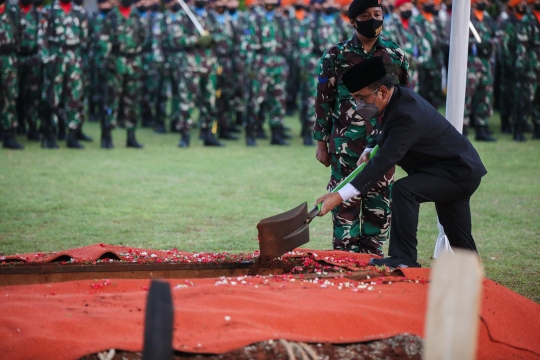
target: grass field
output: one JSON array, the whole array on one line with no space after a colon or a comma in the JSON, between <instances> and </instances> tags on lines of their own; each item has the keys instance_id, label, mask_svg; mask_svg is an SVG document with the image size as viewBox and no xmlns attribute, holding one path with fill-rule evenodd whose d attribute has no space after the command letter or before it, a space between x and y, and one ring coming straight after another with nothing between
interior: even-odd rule
<instances>
[{"instance_id":1,"label":"grass field","mask_svg":"<svg viewBox=\"0 0 540 360\"><path fill-rule=\"evenodd\" d=\"M220 149L203 147L193 131L192 147L184 150L177 147L177 134L157 135L147 129L138 130L138 138L145 146L144 150L125 149L125 130L114 130L115 149L111 151L101 150L98 142L89 143L84 151L66 149L64 145L58 150L44 150L36 143L23 142L27 149L17 152L0 149L0 254L9 254L36 251L54 251L96 243L105 243L162 249L175 248L190 251L252 251L258 249L256 225L260 219L285 211L305 201L311 205L318 196L324 193L330 171L316 161L314 148L303 147L298 136L299 124L296 119L286 118L295 136L290 147L271 147L267 141L260 141L257 148L246 148L243 141L227 143L227 147ZM540 303L540 140L514 144L509 135L500 135L497 143L474 142L489 172L472 199L473 230L487 277L496 281ZM432 203L421 206L419 229L419 260L423 266L429 266L437 233L436 215ZM318 249L331 248L331 217L316 218L311 227L311 241L306 247ZM95 139L99 137L98 124L87 123L84 130ZM492 128L498 129L498 119L494 118ZM397 177L405 175L400 169Z\"/></svg>"}]
</instances>

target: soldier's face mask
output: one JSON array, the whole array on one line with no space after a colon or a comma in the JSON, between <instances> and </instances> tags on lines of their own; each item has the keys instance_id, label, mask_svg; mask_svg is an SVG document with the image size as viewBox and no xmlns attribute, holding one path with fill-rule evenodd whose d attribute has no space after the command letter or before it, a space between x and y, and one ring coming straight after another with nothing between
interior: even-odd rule
<instances>
[{"instance_id":1,"label":"soldier's face mask","mask_svg":"<svg viewBox=\"0 0 540 360\"><path fill-rule=\"evenodd\" d=\"M171 10L174 12L178 12L179 11L181 7L180 4L176 3L171 6Z\"/></svg>"},{"instance_id":2,"label":"soldier's face mask","mask_svg":"<svg viewBox=\"0 0 540 360\"><path fill-rule=\"evenodd\" d=\"M59 1L65 4L67 4L71 3L71 0L61 0Z\"/></svg>"},{"instance_id":3,"label":"soldier's face mask","mask_svg":"<svg viewBox=\"0 0 540 360\"><path fill-rule=\"evenodd\" d=\"M297 4L293 5L294 9L297 10L301 10L305 7L304 6L300 4Z\"/></svg>"},{"instance_id":4,"label":"soldier's face mask","mask_svg":"<svg viewBox=\"0 0 540 360\"><path fill-rule=\"evenodd\" d=\"M515 8L515 10L517 13L522 15L526 13L526 6L520 5L519 5Z\"/></svg>"},{"instance_id":5,"label":"soldier's face mask","mask_svg":"<svg viewBox=\"0 0 540 360\"><path fill-rule=\"evenodd\" d=\"M142 13L143 13L147 11L147 7L144 5L139 5L141 6L137 6L137 10Z\"/></svg>"},{"instance_id":6,"label":"soldier's face mask","mask_svg":"<svg viewBox=\"0 0 540 360\"><path fill-rule=\"evenodd\" d=\"M359 34L367 38L374 38L378 37L383 27L383 20L378 20L372 17L371 19L363 21L354 20L356 26L355 27Z\"/></svg>"},{"instance_id":7,"label":"soldier's face mask","mask_svg":"<svg viewBox=\"0 0 540 360\"><path fill-rule=\"evenodd\" d=\"M339 11L337 8L333 7L329 7L324 10L325 14L330 15L331 15Z\"/></svg>"},{"instance_id":8,"label":"soldier's face mask","mask_svg":"<svg viewBox=\"0 0 540 360\"><path fill-rule=\"evenodd\" d=\"M274 4L265 4L265 9L270 12L271 11L273 11L276 7L276 5Z\"/></svg>"},{"instance_id":9,"label":"soldier's face mask","mask_svg":"<svg viewBox=\"0 0 540 360\"><path fill-rule=\"evenodd\" d=\"M477 3L476 5L476 9L482 11L484 11L486 9L487 5L486 3L482 2L481 3Z\"/></svg>"},{"instance_id":10,"label":"soldier's face mask","mask_svg":"<svg viewBox=\"0 0 540 360\"><path fill-rule=\"evenodd\" d=\"M26 7L32 4L32 0L20 0L20 3L21 5Z\"/></svg>"},{"instance_id":11,"label":"soldier's face mask","mask_svg":"<svg viewBox=\"0 0 540 360\"><path fill-rule=\"evenodd\" d=\"M42 0L34 0L33 2L34 6L38 7L42 6L44 1Z\"/></svg>"},{"instance_id":12,"label":"soldier's face mask","mask_svg":"<svg viewBox=\"0 0 540 360\"><path fill-rule=\"evenodd\" d=\"M73 0L73 2L77 5L82 6L84 2L84 0Z\"/></svg>"},{"instance_id":13,"label":"soldier's face mask","mask_svg":"<svg viewBox=\"0 0 540 360\"><path fill-rule=\"evenodd\" d=\"M434 4L427 4L423 6L423 11L427 13L432 13L432 15L435 11L435 9Z\"/></svg>"},{"instance_id":14,"label":"soldier's face mask","mask_svg":"<svg viewBox=\"0 0 540 360\"><path fill-rule=\"evenodd\" d=\"M229 14L233 15L237 12L237 8L235 7L231 8L228 8L228 10Z\"/></svg>"},{"instance_id":15,"label":"soldier's face mask","mask_svg":"<svg viewBox=\"0 0 540 360\"><path fill-rule=\"evenodd\" d=\"M215 10L218 14L223 14L225 11L225 7L223 6L217 6L216 5Z\"/></svg>"},{"instance_id":16,"label":"soldier's face mask","mask_svg":"<svg viewBox=\"0 0 540 360\"><path fill-rule=\"evenodd\" d=\"M159 5L157 4L152 4L149 8L150 11L155 12L159 11Z\"/></svg>"},{"instance_id":17,"label":"soldier's face mask","mask_svg":"<svg viewBox=\"0 0 540 360\"><path fill-rule=\"evenodd\" d=\"M405 20L410 19L412 15L412 10L404 10L406 11L401 11L400 14L401 18Z\"/></svg>"},{"instance_id":18,"label":"soldier's face mask","mask_svg":"<svg viewBox=\"0 0 540 360\"><path fill-rule=\"evenodd\" d=\"M366 103L365 100L375 94L381 89L379 88L378 88L369 95L363 98L364 99L357 100L355 101L356 107L356 112L358 112L365 120L369 120L378 116L379 112L379 107L374 104L375 100L374 99L372 103Z\"/></svg>"},{"instance_id":19,"label":"soldier's face mask","mask_svg":"<svg viewBox=\"0 0 540 360\"><path fill-rule=\"evenodd\" d=\"M206 2L204 1L195 1L195 7L200 9L205 8L206 4Z\"/></svg>"},{"instance_id":20,"label":"soldier's face mask","mask_svg":"<svg viewBox=\"0 0 540 360\"><path fill-rule=\"evenodd\" d=\"M100 12L104 14L105 15L106 15L110 12L111 8L100 8Z\"/></svg>"},{"instance_id":21,"label":"soldier's face mask","mask_svg":"<svg viewBox=\"0 0 540 360\"><path fill-rule=\"evenodd\" d=\"M533 5L533 9L536 11L540 11L540 3L536 3Z\"/></svg>"},{"instance_id":22,"label":"soldier's face mask","mask_svg":"<svg viewBox=\"0 0 540 360\"><path fill-rule=\"evenodd\" d=\"M120 3L122 7L126 8L131 6L132 5L132 1L130 0L121 0Z\"/></svg>"}]
</instances>

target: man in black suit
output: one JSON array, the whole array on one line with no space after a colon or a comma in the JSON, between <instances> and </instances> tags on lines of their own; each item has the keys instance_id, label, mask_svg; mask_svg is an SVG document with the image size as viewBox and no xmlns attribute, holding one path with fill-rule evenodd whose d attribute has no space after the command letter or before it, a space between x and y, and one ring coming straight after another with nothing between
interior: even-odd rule
<instances>
[{"instance_id":1,"label":"man in black suit","mask_svg":"<svg viewBox=\"0 0 540 360\"><path fill-rule=\"evenodd\" d=\"M317 200L317 204L323 202L319 216L323 216L343 201L355 196L366 194L387 171L396 164L402 167L409 175L394 183L392 190L392 213L389 252L390 257L370 260L370 265L385 265L391 267L420 267L417 261L417 240L416 236L420 202L434 202L438 216L452 247L477 251L471 232L470 198L480 184L481 179L487 172L478 154L466 137L461 134L433 107L415 92L401 85L395 85L387 75L381 57L375 57L350 68L343 76L343 81L356 101L357 111L365 118L379 117L377 142L369 145L359 159L358 164L368 161L370 149L378 143L378 152L359 175L337 193L327 194Z\"/></svg>"}]
</instances>

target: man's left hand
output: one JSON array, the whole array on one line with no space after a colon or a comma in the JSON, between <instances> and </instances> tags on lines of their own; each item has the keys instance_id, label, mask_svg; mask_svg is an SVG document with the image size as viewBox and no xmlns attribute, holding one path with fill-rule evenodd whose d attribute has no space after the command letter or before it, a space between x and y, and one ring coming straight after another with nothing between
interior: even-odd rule
<instances>
[{"instance_id":1,"label":"man's left hand","mask_svg":"<svg viewBox=\"0 0 540 360\"><path fill-rule=\"evenodd\" d=\"M332 193L326 194L321 197L317 200L315 205L322 203L321 211L319 212L318 216L323 216L325 215L337 206L343 201L340 194L336 192L337 193Z\"/></svg>"}]
</instances>

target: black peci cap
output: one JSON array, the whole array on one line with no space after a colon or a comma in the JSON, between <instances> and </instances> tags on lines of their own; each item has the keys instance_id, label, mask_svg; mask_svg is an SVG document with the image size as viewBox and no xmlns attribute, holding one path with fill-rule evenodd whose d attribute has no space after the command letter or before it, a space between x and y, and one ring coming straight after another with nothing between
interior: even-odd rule
<instances>
[{"instance_id":1,"label":"black peci cap","mask_svg":"<svg viewBox=\"0 0 540 360\"><path fill-rule=\"evenodd\" d=\"M381 7L382 9L381 0L353 0L349 7L347 15L350 19L352 19L356 18L356 17L367 9L373 7Z\"/></svg>"},{"instance_id":2,"label":"black peci cap","mask_svg":"<svg viewBox=\"0 0 540 360\"><path fill-rule=\"evenodd\" d=\"M382 57L374 57L372 58L361 62L347 70L342 76L343 81L350 93L354 93L362 89L378 80L387 74L386 69L382 60Z\"/></svg>"}]
</instances>

